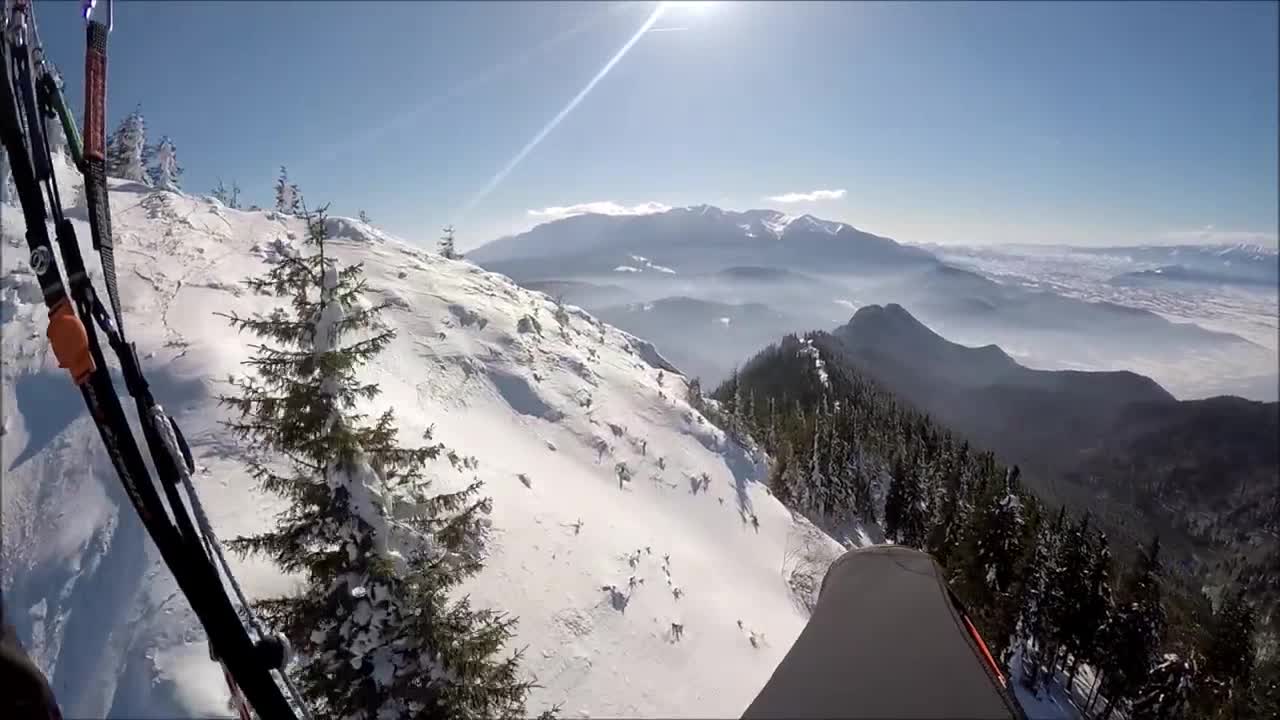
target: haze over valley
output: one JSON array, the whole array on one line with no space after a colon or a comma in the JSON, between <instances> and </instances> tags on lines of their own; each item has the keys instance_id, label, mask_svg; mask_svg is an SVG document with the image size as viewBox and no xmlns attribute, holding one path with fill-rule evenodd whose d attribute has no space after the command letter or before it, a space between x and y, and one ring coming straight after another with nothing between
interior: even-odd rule
<instances>
[{"instance_id":1,"label":"haze over valley","mask_svg":"<svg viewBox=\"0 0 1280 720\"><path fill-rule=\"evenodd\" d=\"M749 352L783 333L834 329L864 305L897 303L952 340L969 345L995 344L1027 366L1043 369L1129 370L1150 376L1182 400L1232 394L1259 400L1277 399L1276 250L1259 247L1217 246L1086 248L1027 246L914 246L810 215L791 216L773 209L736 212L704 205L631 215L584 214L545 223L525 233L496 240L469 253L472 260L537 289L600 314L605 319L656 343L683 371L717 383ZM1183 275L1167 270L1180 259Z\"/></svg>"}]
</instances>

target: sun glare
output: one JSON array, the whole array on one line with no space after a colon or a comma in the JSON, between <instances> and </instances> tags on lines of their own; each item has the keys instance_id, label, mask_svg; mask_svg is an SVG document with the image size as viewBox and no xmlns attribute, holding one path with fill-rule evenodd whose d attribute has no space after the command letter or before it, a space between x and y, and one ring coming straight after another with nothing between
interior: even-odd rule
<instances>
[{"instance_id":1,"label":"sun glare","mask_svg":"<svg viewBox=\"0 0 1280 720\"><path fill-rule=\"evenodd\" d=\"M716 6L722 4L720 0L673 0L661 3L661 7L664 11L677 10L686 10L698 13L704 13L712 9Z\"/></svg>"}]
</instances>

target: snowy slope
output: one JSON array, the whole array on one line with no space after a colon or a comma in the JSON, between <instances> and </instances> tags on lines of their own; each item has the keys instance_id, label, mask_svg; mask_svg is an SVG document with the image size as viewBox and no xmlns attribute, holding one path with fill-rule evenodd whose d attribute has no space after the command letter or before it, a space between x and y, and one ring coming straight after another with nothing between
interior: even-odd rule
<instances>
[{"instance_id":1,"label":"snowy slope","mask_svg":"<svg viewBox=\"0 0 1280 720\"><path fill-rule=\"evenodd\" d=\"M364 262L372 296L395 304L386 317L399 336L368 374L384 391L375 408L394 406L406 443L434 424L437 440L479 460L478 470L460 476L443 459L435 469L442 487L479 477L494 500L494 537L485 571L466 588L476 603L509 611L520 619L515 647L526 647L524 668L540 684L529 704L532 712L563 702L563 716L736 716L746 707L802 628L805 616L783 577L800 562L823 569L840 547L785 510L759 483L764 470L685 404L685 383L649 345L572 308L563 335L548 296L520 289L504 277L415 248L352 219L330 219L340 261ZM228 715L222 678L191 615L129 508L76 392L46 346L44 306L28 270L20 213L4 206L0 306L3 319L3 588L8 614L41 667L48 671L67 716ZM268 523L278 500L257 493L220 421L216 398L249 351L250 337L235 335L215 312L250 312L268 307L237 285L274 256L300 245L303 222L269 213L230 210L212 200L169 194L170 210L148 209L143 187L117 183L111 197L126 323L159 399L183 426L200 468L196 480L215 527L227 538ZM251 596L288 590L294 582L260 561L233 561ZM86 254L94 267L83 210L72 212ZM620 489L615 470L619 461L631 468L633 480ZM695 492L691 479L706 472L710 488ZM683 625L682 639L672 638L672 622Z\"/></svg>"}]
</instances>

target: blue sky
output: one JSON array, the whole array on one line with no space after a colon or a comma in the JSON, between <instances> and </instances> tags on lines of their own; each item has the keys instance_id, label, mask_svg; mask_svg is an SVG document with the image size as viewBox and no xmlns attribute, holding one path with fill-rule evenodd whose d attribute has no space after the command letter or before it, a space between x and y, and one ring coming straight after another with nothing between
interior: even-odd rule
<instances>
[{"instance_id":1,"label":"blue sky","mask_svg":"<svg viewBox=\"0 0 1280 720\"><path fill-rule=\"evenodd\" d=\"M108 89L112 124L140 102L152 133L175 138L189 191L206 192L219 177L238 180L252 202L268 203L279 164L287 165L311 203L331 202L335 213L369 212L376 222L409 239L432 241L443 223L455 223L464 249L555 215L546 208L717 204L731 208L770 207L851 222L861 228L911 242L1067 242L1081 244L1235 240L1275 244L1277 224L1277 3L722 3L670 7L571 111L496 184L493 178L567 105L653 14L656 3L121 2L111 40ZM75 2L38 2L37 11L48 55L64 69L72 103L79 107L84 37ZM825 189L824 199L795 199Z\"/></svg>"}]
</instances>

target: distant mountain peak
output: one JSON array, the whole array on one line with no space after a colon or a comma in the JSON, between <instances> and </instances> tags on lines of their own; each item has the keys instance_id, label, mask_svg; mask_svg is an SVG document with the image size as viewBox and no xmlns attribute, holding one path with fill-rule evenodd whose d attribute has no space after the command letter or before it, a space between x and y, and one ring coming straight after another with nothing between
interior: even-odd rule
<instances>
[{"instance_id":1,"label":"distant mountain peak","mask_svg":"<svg viewBox=\"0 0 1280 720\"><path fill-rule=\"evenodd\" d=\"M854 331L861 330L882 330L890 328L925 333L939 339L943 339L922 323L901 305L896 303L888 303L884 305L871 304L860 307L854 314L846 327Z\"/></svg>"},{"instance_id":2,"label":"distant mountain peak","mask_svg":"<svg viewBox=\"0 0 1280 720\"><path fill-rule=\"evenodd\" d=\"M940 373L956 372L955 380L963 377L963 383L989 384L1023 368L1000 348L995 345L972 347L961 345L946 339L921 322L899 303L889 303L884 305L869 305L859 308L847 324L835 330L833 334L854 352L869 352L905 363L936 367Z\"/></svg>"}]
</instances>

